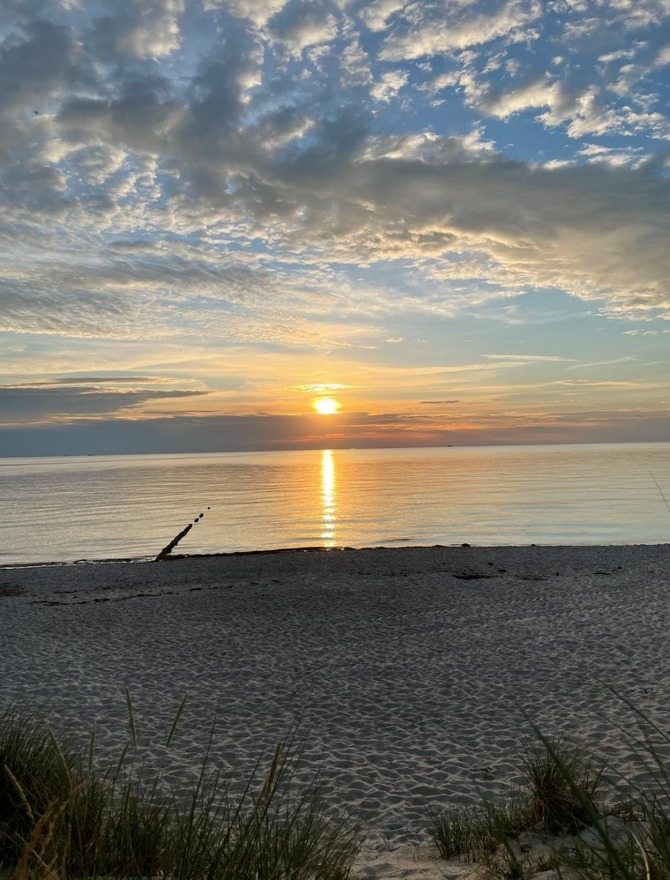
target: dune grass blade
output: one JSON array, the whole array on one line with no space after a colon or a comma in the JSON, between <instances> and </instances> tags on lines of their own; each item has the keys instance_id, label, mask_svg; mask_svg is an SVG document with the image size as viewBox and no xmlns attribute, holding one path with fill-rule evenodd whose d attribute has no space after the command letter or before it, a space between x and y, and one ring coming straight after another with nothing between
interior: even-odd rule
<instances>
[{"instance_id":1,"label":"dune grass blade","mask_svg":"<svg viewBox=\"0 0 670 880\"><path fill-rule=\"evenodd\" d=\"M137 747L137 731L134 710L130 693L127 688L125 692L129 727L131 734L133 745Z\"/></svg>"},{"instance_id":2,"label":"dune grass blade","mask_svg":"<svg viewBox=\"0 0 670 880\"><path fill-rule=\"evenodd\" d=\"M654 474L650 470L650 475L655 484L668 511L670 514L670 503L664 493L659 483Z\"/></svg>"},{"instance_id":3,"label":"dune grass blade","mask_svg":"<svg viewBox=\"0 0 670 880\"><path fill-rule=\"evenodd\" d=\"M87 760L87 769L90 773L92 771L94 762L95 755L96 741L96 734L97 732L95 723L94 723L89 740L89 746Z\"/></svg>"},{"instance_id":4,"label":"dune grass blade","mask_svg":"<svg viewBox=\"0 0 670 880\"><path fill-rule=\"evenodd\" d=\"M165 746L167 749L170 745L177 728L188 698L188 694L185 694L178 708L172 723L166 742Z\"/></svg>"}]
</instances>

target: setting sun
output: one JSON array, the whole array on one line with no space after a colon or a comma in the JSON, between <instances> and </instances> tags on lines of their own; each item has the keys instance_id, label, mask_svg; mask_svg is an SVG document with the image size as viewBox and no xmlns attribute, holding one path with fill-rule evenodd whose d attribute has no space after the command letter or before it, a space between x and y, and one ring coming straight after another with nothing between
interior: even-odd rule
<instances>
[{"instance_id":1,"label":"setting sun","mask_svg":"<svg viewBox=\"0 0 670 880\"><path fill-rule=\"evenodd\" d=\"M313 401L313 406L317 413L321 415L331 415L337 413L339 410L341 405L338 401L332 398L324 398Z\"/></svg>"}]
</instances>

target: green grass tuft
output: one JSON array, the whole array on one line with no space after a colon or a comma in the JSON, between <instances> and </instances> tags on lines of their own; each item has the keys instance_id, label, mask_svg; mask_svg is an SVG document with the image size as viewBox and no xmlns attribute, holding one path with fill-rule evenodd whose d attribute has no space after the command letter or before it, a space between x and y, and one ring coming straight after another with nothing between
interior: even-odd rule
<instances>
[{"instance_id":1,"label":"green grass tuft","mask_svg":"<svg viewBox=\"0 0 670 880\"><path fill-rule=\"evenodd\" d=\"M508 801L498 804L486 801L479 805L458 810L434 810L430 812L426 829L444 858L460 856L472 859L486 859L490 853L500 846L509 850L510 860L513 855L508 843L526 831L549 834L573 834L589 824L597 814L595 798L602 774L593 768L576 749L563 743L540 739L539 743L526 751L523 760L526 778L524 786Z\"/></svg>"},{"instance_id":2,"label":"green grass tuft","mask_svg":"<svg viewBox=\"0 0 670 880\"><path fill-rule=\"evenodd\" d=\"M531 820L527 801L520 792L507 801L499 803L484 802L480 805L459 809L434 809L430 811L426 830L433 840L443 858L463 857L473 860L485 860L494 849L508 839L513 838L528 828Z\"/></svg>"},{"instance_id":3,"label":"green grass tuft","mask_svg":"<svg viewBox=\"0 0 670 880\"><path fill-rule=\"evenodd\" d=\"M518 795L510 804L500 805L485 803L459 810L433 810L429 816L427 829L444 858L467 857L483 862L489 876L499 880L528 880L540 871L556 869L560 877L572 880L670 880L670 776L667 755L670 750L670 737L646 716L627 703L636 712L644 737L636 741L637 759L651 772L651 790L627 781L628 799L609 808L597 799L603 792L603 772L584 757L583 753L563 741L552 742L535 729L538 740L523 756L526 780Z\"/></svg>"},{"instance_id":4,"label":"green grass tuft","mask_svg":"<svg viewBox=\"0 0 670 880\"><path fill-rule=\"evenodd\" d=\"M97 772L93 758L94 736L87 754L81 756L33 715L12 710L0 717L0 874L4 871L15 880L61 880L90 877L140 878L168 876L174 880L346 880L363 838L358 827L341 816L332 816L320 799L315 784L299 789L293 778L293 768L299 756L291 738L278 749L265 780L250 779L242 794L233 797L226 783L217 777L205 784L209 754L203 762L200 778L187 802L178 798L157 779L148 783L126 765L125 750L111 774ZM134 743L137 737L132 705L128 699L129 722Z\"/></svg>"},{"instance_id":5,"label":"green grass tuft","mask_svg":"<svg viewBox=\"0 0 670 880\"><path fill-rule=\"evenodd\" d=\"M528 749L524 756L524 768L527 779L527 786L531 828L550 834L574 834L590 824L599 815L595 800L602 778L602 771L594 768L581 751L561 741L553 742L539 735L540 742Z\"/></svg>"}]
</instances>

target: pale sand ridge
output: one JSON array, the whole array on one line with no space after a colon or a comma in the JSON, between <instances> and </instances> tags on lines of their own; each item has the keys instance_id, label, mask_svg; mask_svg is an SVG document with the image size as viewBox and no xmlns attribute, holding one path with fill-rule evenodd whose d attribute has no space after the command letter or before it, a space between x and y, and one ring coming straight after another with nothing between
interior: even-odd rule
<instances>
[{"instance_id":1,"label":"pale sand ridge","mask_svg":"<svg viewBox=\"0 0 670 880\"><path fill-rule=\"evenodd\" d=\"M161 563L62 566L0 570L0 702L47 706L50 719L86 736L96 720L101 757L116 755L126 739L124 689L132 693L145 760L177 782L196 775L215 715L212 765L246 776L259 758L267 763L274 747L299 719L305 779L319 769L328 800L357 814L375 832L368 843L369 876L438 877L439 865L400 864L396 847L421 841L426 805L474 802L481 791L503 794L519 778L518 747L531 719L549 733L566 732L629 773L642 774L632 763L632 744L623 731L635 733L634 714L609 688L614 689L666 729L670 720L670 643L667 637L670 603L670 545L621 547L424 548L190 558ZM161 747L176 709L186 691L190 697L169 755Z\"/></svg>"}]
</instances>

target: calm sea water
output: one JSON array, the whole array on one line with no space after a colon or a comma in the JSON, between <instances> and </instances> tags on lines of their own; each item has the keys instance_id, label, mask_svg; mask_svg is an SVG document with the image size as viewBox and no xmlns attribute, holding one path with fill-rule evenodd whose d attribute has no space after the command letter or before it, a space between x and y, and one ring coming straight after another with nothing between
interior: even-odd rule
<instances>
[{"instance_id":1,"label":"calm sea water","mask_svg":"<svg viewBox=\"0 0 670 880\"><path fill-rule=\"evenodd\" d=\"M178 546L178 552L197 553L312 546L388 546L450 544L573 544L664 543L670 540L670 512L663 496L670 501L670 444L598 445L347 450L233 454L109 456L14 459L0 459L0 564L152 557L202 511L205 515Z\"/></svg>"}]
</instances>

